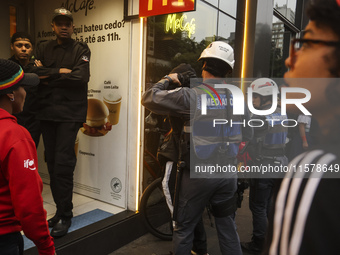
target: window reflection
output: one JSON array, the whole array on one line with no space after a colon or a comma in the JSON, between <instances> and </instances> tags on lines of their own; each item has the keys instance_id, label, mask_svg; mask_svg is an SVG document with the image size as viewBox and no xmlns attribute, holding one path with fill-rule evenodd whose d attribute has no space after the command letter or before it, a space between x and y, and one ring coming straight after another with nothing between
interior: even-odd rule
<instances>
[{"instance_id":1,"label":"window reflection","mask_svg":"<svg viewBox=\"0 0 340 255\"><path fill-rule=\"evenodd\" d=\"M293 23L295 23L295 19L296 7L297 0L274 0L274 8L279 12L288 20Z\"/></svg>"},{"instance_id":2,"label":"window reflection","mask_svg":"<svg viewBox=\"0 0 340 255\"><path fill-rule=\"evenodd\" d=\"M219 9L228 14L236 18L237 2L237 0L219 0Z\"/></svg>"},{"instance_id":3,"label":"window reflection","mask_svg":"<svg viewBox=\"0 0 340 255\"><path fill-rule=\"evenodd\" d=\"M181 63L190 63L200 77L201 67L197 60L203 50L211 41L220 40L224 40L234 46L235 34L236 20L225 14L224 11L231 15L236 13L237 0L227 1L219 0L220 7L223 7L223 13L214 7L204 1L196 1L196 11L166 15L156 16L148 18L147 45L147 55L146 84L156 82L173 68ZM174 29L175 23L181 24L181 28ZM209 3L215 2L217 7L218 0L214 1L210 0Z\"/></svg>"},{"instance_id":4,"label":"window reflection","mask_svg":"<svg viewBox=\"0 0 340 255\"><path fill-rule=\"evenodd\" d=\"M218 40L223 40L227 42L234 48L235 44L235 31L236 21L228 16L221 12L219 13L218 30Z\"/></svg>"},{"instance_id":5,"label":"window reflection","mask_svg":"<svg viewBox=\"0 0 340 255\"><path fill-rule=\"evenodd\" d=\"M292 34L289 30L287 30L284 23L280 20L273 16L272 31L271 49L270 56L270 77L277 78L281 78L287 70L284 63L289 54L289 45Z\"/></svg>"},{"instance_id":6,"label":"window reflection","mask_svg":"<svg viewBox=\"0 0 340 255\"><path fill-rule=\"evenodd\" d=\"M215 6L216 7L218 7L218 1L220 0L203 0L203 1L211 4Z\"/></svg>"},{"instance_id":7,"label":"window reflection","mask_svg":"<svg viewBox=\"0 0 340 255\"><path fill-rule=\"evenodd\" d=\"M203 50L210 42L215 40L217 35L217 9L199 0L196 4L196 11L192 12L179 13L175 14L176 19L183 27L187 26L187 29L181 28L173 29L174 23L167 29L168 15L157 16L148 18L147 62L146 75L146 83L148 84L157 82L162 77L170 72L170 70L181 63L190 63L199 75L201 71L201 65L197 60ZM235 31L235 22L231 21L233 19L222 17L222 25L219 35L227 39L230 37L230 33ZM194 33L190 34L187 30L192 29L194 25Z\"/></svg>"},{"instance_id":8,"label":"window reflection","mask_svg":"<svg viewBox=\"0 0 340 255\"><path fill-rule=\"evenodd\" d=\"M196 32L194 36L194 41L196 42L200 42L203 40L208 40L212 41L212 39L217 33L216 28L217 30L217 23L216 25L217 15L218 14L217 9L216 9L202 2L197 1L196 6L196 11L194 12L190 12L186 13L189 19L194 18L195 18L196 24Z\"/></svg>"}]
</instances>

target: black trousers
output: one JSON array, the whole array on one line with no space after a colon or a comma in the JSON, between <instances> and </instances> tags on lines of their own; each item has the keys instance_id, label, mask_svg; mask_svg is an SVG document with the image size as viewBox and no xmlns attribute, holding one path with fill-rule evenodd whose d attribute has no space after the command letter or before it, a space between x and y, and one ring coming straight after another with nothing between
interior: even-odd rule
<instances>
[{"instance_id":1,"label":"black trousers","mask_svg":"<svg viewBox=\"0 0 340 255\"><path fill-rule=\"evenodd\" d=\"M0 254L3 255L22 255L23 253L23 238L20 232L16 232L7 234L4 235L0 235Z\"/></svg>"},{"instance_id":2,"label":"black trousers","mask_svg":"<svg viewBox=\"0 0 340 255\"><path fill-rule=\"evenodd\" d=\"M33 140L34 140L36 147L37 148L38 148L40 137L40 136L42 132L41 128L40 121L36 119L36 116L30 113L24 112L18 113L20 114L14 115L17 117L18 123L19 124L23 126L28 130L31 135Z\"/></svg>"},{"instance_id":3,"label":"black trousers","mask_svg":"<svg viewBox=\"0 0 340 255\"><path fill-rule=\"evenodd\" d=\"M41 121L43 139L45 150L45 160L46 160L50 177L50 186L54 201L56 204L57 210L56 214L62 218L69 219L73 217L72 211L73 207L72 201L73 189L73 176L76 160L75 150L74 150L77 133L82 124L78 122L63 122Z\"/></svg>"}]
</instances>

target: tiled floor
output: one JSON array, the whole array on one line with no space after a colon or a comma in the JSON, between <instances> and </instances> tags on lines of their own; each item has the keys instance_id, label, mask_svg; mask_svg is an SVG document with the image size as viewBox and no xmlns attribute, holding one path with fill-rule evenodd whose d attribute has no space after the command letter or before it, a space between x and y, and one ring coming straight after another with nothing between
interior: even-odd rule
<instances>
[{"instance_id":1,"label":"tiled floor","mask_svg":"<svg viewBox=\"0 0 340 255\"><path fill-rule=\"evenodd\" d=\"M93 210L96 209L100 209L107 212L114 214L124 211L124 209L95 199L82 195L75 193L73 193L73 215L75 216L80 215ZM44 207L47 212L47 219L48 219L54 216L56 209L55 203L54 203L52 195L50 188L48 184L44 184L42 194L44 202Z\"/></svg>"}]
</instances>

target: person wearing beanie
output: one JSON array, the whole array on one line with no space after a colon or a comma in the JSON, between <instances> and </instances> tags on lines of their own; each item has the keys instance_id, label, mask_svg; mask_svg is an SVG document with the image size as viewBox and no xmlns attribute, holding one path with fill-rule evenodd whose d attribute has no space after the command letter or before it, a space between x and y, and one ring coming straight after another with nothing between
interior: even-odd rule
<instances>
[{"instance_id":1,"label":"person wearing beanie","mask_svg":"<svg viewBox=\"0 0 340 255\"><path fill-rule=\"evenodd\" d=\"M40 107L37 116L41 123L45 151L45 155L50 179L50 186L53 198L56 205L56 211L55 216L48 220L49 226L53 228L50 234L54 237L61 237L67 234L68 230L71 225L73 214L73 205L72 201L73 193L73 175L76 163L76 157L74 147L77 134L80 127L86 122L87 106L87 97L88 85L90 74L90 50L86 43L78 42L71 38L74 28L72 12L64 8L56 8L53 13L51 26L56 35L56 39L40 43L37 48L36 53L35 68L31 71L38 74L41 78L41 82L38 88L38 92Z\"/></svg>"},{"instance_id":2,"label":"person wearing beanie","mask_svg":"<svg viewBox=\"0 0 340 255\"><path fill-rule=\"evenodd\" d=\"M53 239L50 235L46 219L46 212L43 207L43 200L41 194L43 186L42 181L38 173L37 156L35 145L28 131L23 127L17 124L17 120L13 115L23 110L26 93L24 87L29 87L39 84L39 77L35 74L25 74L20 66L9 60L0 59L0 255L23 254L23 239L20 231L23 231L26 236L34 242L38 249L39 255L54 255L55 251Z\"/></svg>"},{"instance_id":3,"label":"person wearing beanie","mask_svg":"<svg viewBox=\"0 0 340 255\"><path fill-rule=\"evenodd\" d=\"M39 108L39 101L37 95L37 86L26 88L26 96L25 103L23 111L15 115L19 124L25 127L30 133L36 145L36 149L38 147L41 134L41 130L40 121L36 119L37 112ZM25 73L30 72L30 68L34 68L35 63L32 55L33 53L33 44L34 44L30 35L24 32L16 32L11 39L11 49L13 53L12 57L8 59L20 65L23 69Z\"/></svg>"}]
</instances>

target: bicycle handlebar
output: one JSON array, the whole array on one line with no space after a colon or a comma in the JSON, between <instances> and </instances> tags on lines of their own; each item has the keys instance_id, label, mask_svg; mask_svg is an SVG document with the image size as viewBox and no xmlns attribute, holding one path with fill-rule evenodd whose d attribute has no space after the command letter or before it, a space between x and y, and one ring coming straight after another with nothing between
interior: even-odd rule
<instances>
[{"instance_id":1,"label":"bicycle handlebar","mask_svg":"<svg viewBox=\"0 0 340 255\"><path fill-rule=\"evenodd\" d=\"M151 132L158 133L166 133L169 131L165 129L155 128L146 128L145 131L147 133Z\"/></svg>"}]
</instances>

